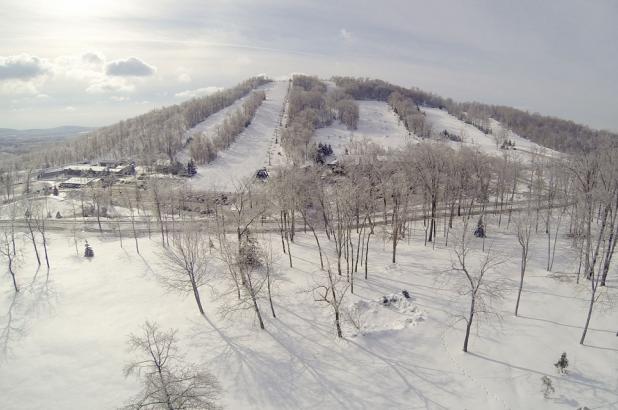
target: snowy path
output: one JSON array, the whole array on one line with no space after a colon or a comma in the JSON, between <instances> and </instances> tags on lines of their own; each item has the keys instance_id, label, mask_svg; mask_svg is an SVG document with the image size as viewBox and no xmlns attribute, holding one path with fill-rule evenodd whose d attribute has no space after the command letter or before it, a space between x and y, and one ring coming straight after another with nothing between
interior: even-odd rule
<instances>
[{"instance_id":1,"label":"snowy path","mask_svg":"<svg viewBox=\"0 0 618 410\"><path fill-rule=\"evenodd\" d=\"M348 130L346 126L337 120L330 126L316 130L312 139L316 143L330 144L335 154L340 155L345 152L345 147L351 142L360 142L365 140L382 146L387 149L391 148L395 149L403 146L409 142L418 140L414 136L410 136L404 126L398 121L398 117L390 108L387 103L378 101L356 101L359 106L359 121L357 130Z\"/></svg>"},{"instance_id":2,"label":"snowy path","mask_svg":"<svg viewBox=\"0 0 618 410\"><path fill-rule=\"evenodd\" d=\"M258 109L249 127L242 132L228 149L220 153L216 159L207 165L199 166L197 175L190 179L191 186L196 190L233 191L236 183L248 177L254 176L257 170L269 166L269 154L273 162L279 159L280 146L275 144L274 132L279 126L280 116L288 85L288 81L278 81L267 84L264 88L266 92L266 99Z\"/></svg>"}]
</instances>

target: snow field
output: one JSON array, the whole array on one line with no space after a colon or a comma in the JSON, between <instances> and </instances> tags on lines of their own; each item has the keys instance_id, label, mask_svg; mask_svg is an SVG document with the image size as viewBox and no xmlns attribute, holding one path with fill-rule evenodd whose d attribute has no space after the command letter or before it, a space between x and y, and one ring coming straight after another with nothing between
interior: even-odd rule
<instances>
[{"instance_id":1,"label":"snow field","mask_svg":"<svg viewBox=\"0 0 618 410\"><path fill-rule=\"evenodd\" d=\"M311 290L322 280L317 249L311 234L298 233L292 248L294 267L290 269L276 233L261 239L272 243L278 275L274 300L278 319L271 319L266 302L262 304L267 330L260 331L250 310L223 318L219 308L229 297L222 267L213 255L209 260L216 279L201 291L208 319L201 318L191 296L166 292L154 277L162 269L159 236L140 238L141 256L136 253L131 238L125 238L123 250L115 238L81 233L78 257L70 233L49 232L51 268L48 276L44 268L37 270L28 242L24 240L22 261L16 273L23 290L15 297L7 276L0 283L0 342L5 340L7 324L13 329L0 362L0 401L2 409L115 409L140 389L135 380L123 378L122 367L133 357L126 349L127 335L138 331L145 320L158 321L162 328L177 327L179 346L189 360L204 366L218 377L224 389L222 404L229 409L371 409L376 408L559 409L586 406L597 409L615 409L618 402L618 313L615 308L594 310L586 347L578 344L587 307L587 282L576 287L572 273L577 260L564 237L559 244L555 274L545 272L545 241L541 233L533 239L519 318L512 315L519 270L519 252L513 232L495 228L495 219L489 218L487 243L507 260L491 276L505 280L508 292L496 308L503 320L493 319L472 331L469 354L462 353L464 323L457 318L466 312L468 300L457 291L456 278L450 268L452 255L440 236L435 248L423 246L423 227L414 223L412 234L398 245L397 264L391 264L390 244L376 235L370 247L368 280L364 280L360 267L355 277L355 295L348 295L344 305L358 307L367 323L366 332L356 332L349 322L344 327L345 340L336 340L331 309L314 301ZM550 399L542 399L540 376L550 376L557 391ZM559 376L552 365L565 350L570 362L568 375ZM382 296L400 295L403 288L409 292L411 300L398 299L389 306L381 306ZM81 257L84 239L93 245L95 256L91 261ZM615 267L608 291L616 292ZM323 245L332 248L325 237L320 238Z\"/></svg>"},{"instance_id":2,"label":"snow field","mask_svg":"<svg viewBox=\"0 0 618 410\"><path fill-rule=\"evenodd\" d=\"M391 148L395 149L403 146L412 141L417 141L416 136L410 136L408 132L403 125L399 121L397 116L390 108L386 102L376 101L356 101L359 107L359 120L357 130L348 130L346 126L339 121L335 120L330 126L317 129L312 138L312 142L331 145L335 154L339 156L344 154L346 146L353 142L358 142L367 141L382 146L387 149Z\"/></svg>"}]
</instances>

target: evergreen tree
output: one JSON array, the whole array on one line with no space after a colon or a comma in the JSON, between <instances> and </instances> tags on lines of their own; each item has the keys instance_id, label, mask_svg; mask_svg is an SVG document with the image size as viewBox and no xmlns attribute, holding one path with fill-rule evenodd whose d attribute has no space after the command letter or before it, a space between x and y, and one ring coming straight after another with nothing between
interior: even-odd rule
<instances>
[{"instance_id":1,"label":"evergreen tree","mask_svg":"<svg viewBox=\"0 0 618 410\"><path fill-rule=\"evenodd\" d=\"M190 176L194 176L197 172L197 168L193 159L192 159L188 162L187 167L187 174Z\"/></svg>"},{"instance_id":2,"label":"evergreen tree","mask_svg":"<svg viewBox=\"0 0 618 410\"><path fill-rule=\"evenodd\" d=\"M478 238L485 238L486 236L486 234L483 220L482 216L478 219L477 227L474 232L474 236Z\"/></svg>"},{"instance_id":3,"label":"evergreen tree","mask_svg":"<svg viewBox=\"0 0 618 410\"><path fill-rule=\"evenodd\" d=\"M58 196L59 194L59 192L57 186L55 186L54 185L53 190L52 192L54 196Z\"/></svg>"},{"instance_id":4,"label":"evergreen tree","mask_svg":"<svg viewBox=\"0 0 618 410\"><path fill-rule=\"evenodd\" d=\"M86 242L85 244L85 248L84 255L86 257L92 257L94 256L94 252L91 246Z\"/></svg>"}]
</instances>

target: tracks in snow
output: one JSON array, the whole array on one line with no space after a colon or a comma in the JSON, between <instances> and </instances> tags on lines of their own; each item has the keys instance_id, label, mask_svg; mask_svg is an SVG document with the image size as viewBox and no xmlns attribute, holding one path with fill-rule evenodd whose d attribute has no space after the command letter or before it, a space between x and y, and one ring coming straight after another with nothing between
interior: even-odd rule
<instances>
[{"instance_id":1,"label":"tracks in snow","mask_svg":"<svg viewBox=\"0 0 618 410\"><path fill-rule=\"evenodd\" d=\"M446 352L449 359L460 372L474 383L481 390L486 394L489 399L492 399L500 403L505 410L511 410L511 409L505 400L495 393L489 390L487 386L477 379L462 365L458 362L452 354L448 347L446 340L446 334L449 328L450 327L446 327L442 333L440 337L442 346Z\"/></svg>"}]
</instances>

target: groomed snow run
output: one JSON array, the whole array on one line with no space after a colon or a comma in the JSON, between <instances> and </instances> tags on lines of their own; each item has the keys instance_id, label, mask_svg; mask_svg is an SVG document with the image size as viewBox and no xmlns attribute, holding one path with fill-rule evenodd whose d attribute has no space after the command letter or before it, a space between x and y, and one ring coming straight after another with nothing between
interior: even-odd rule
<instances>
[{"instance_id":1,"label":"groomed snow run","mask_svg":"<svg viewBox=\"0 0 618 410\"><path fill-rule=\"evenodd\" d=\"M184 138L185 142L189 138L199 134L204 134L211 135L216 131L217 127L221 125L226 118L238 110L251 94L251 92L245 96L240 98L229 106L224 108L209 116L203 121L199 123L185 132ZM177 154L177 160L184 163L188 162L190 158L188 147ZM268 84L256 88L256 90L267 90Z\"/></svg>"},{"instance_id":2,"label":"groomed snow run","mask_svg":"<svg viewBox=\"0 0 618 410\"><path fill-rule=\"evenodd\" d=\"M279 127L280 116L289 81L275 81L262 87L266 93L266 99L258 109L251 123L237 138L228 149L220 152L215 160L205 165L198 166L198 173L189 180L193 190L233 191L239 182L249 177L255 176L256 172L261 168L269 166L269 154L271 158L271 163L276 163L281 160L280 145L275 144L275 129ZM220 117L221 122L226 117ZM218 123L212 121L213 125Z\"/></svg>"}]
</instances>

